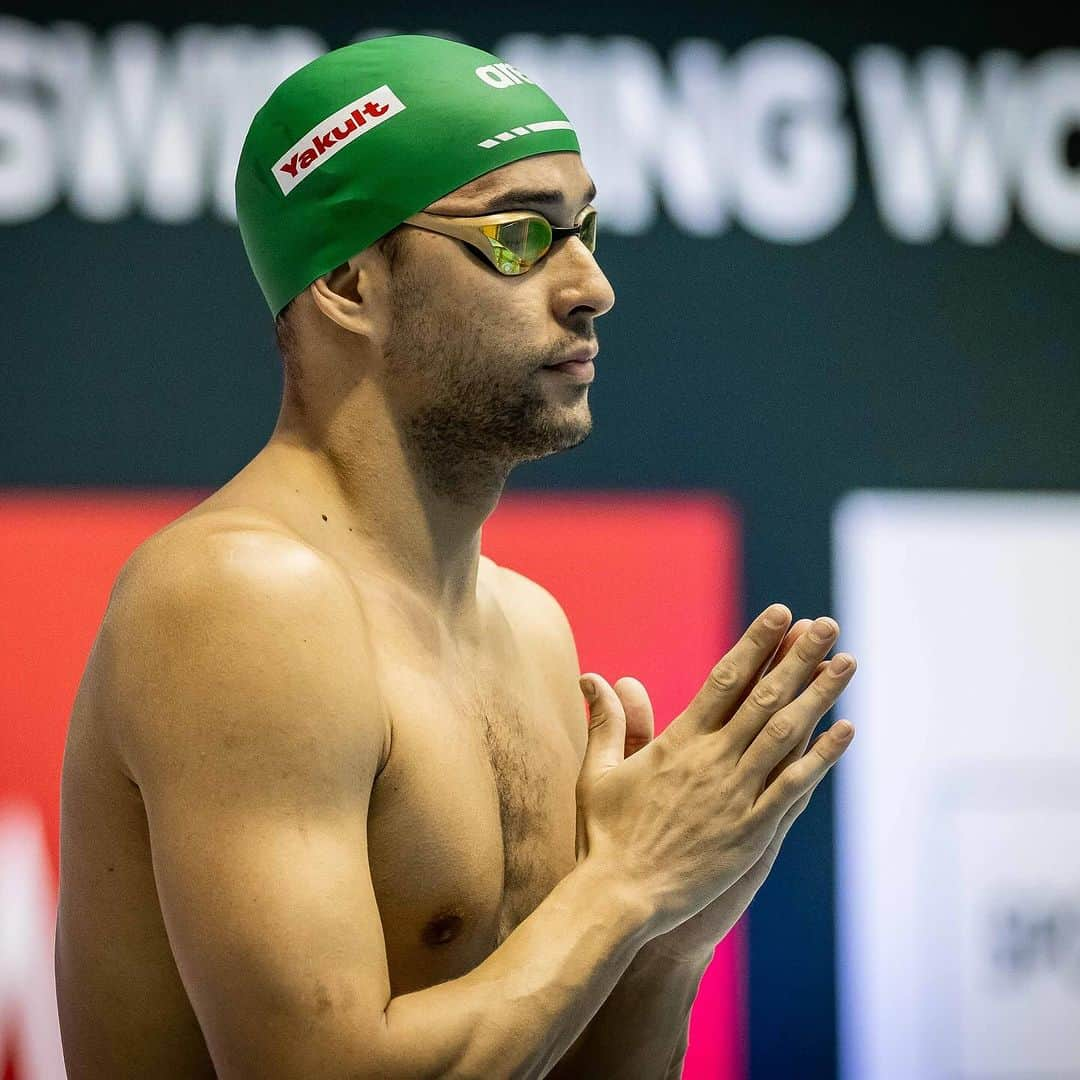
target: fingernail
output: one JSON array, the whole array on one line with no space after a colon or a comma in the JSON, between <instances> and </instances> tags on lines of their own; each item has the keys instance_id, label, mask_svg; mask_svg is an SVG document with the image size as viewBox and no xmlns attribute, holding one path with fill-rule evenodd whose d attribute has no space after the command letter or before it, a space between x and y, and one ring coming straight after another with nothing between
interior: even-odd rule
<instances>
[{"instance_id":1,"label":"fingernail","mask_svg":"<svg viewBox=\"0 0 1080 1080\"><path fill-rule=\"evenodd\" d=\"M773 605L767 610L764 620L767 626L773 629L779 628L785 625L788 615L787 609L781 605Z\"/></svg>"},{"instance_id":2,"label":"fingernail","mask_svg":"<svg viewBox=\"0 0 1080 1080\"><path fill-rule=\"evenodd\" d=\"M832 729L839 738L847 740L853 734L853 725L846 720L841 720L832 725Z\"/></svg>"},{"instance_id":3,"label":"fingernail","mask_svg":"<svg viewBox=\"0 0 1080 1080\"><path fill-rule=\"evenodd\" d=\"M597 689L595 682L591 679L587 678L580 678L579 683L580 687L588 700L591 701L596 697Z\"/></svg>"}]
</instances>

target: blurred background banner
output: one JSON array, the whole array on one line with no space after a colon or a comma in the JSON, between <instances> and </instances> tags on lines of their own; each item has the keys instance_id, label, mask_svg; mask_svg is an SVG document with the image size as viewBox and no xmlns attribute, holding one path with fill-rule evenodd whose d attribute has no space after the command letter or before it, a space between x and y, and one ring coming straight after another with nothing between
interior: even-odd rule
<instances>
[{"instance_id":1,"label":"blurred background banner","mask_svg":"<svg viewBox=\"0 0 1080 1080\"><path fill-rule=\"evenodd\" d=\"M706 554L686 555L738 607L697 631L712 651L771 601L787 602L797 618L833 613L862 668L837 711L858 727L854 748L799 820L745 921L746 1074L755 1078L847 1076L909 1030L879 986L886 947L868 899L884 864L923 906L938 887L959 903L946 927L931 904L907 914L923 945L906 955L895 995L931 978L929 940L954 967L938 987L941 1015L965 1018L950 1042L928 1021L919 1070L865 1075L980 1077L1080 1074L1080 1064L1050 1058L1057 1009L1080 1004L1076 983L1037 965L1041 1024L1016 1024L1010 1001L970 980L1000 975L978 942L980 919L993 918L1007 955L1046 956L1050 946L1017 944L1051 934L1059 973L1075 962L1076 855L1062 850L1060 876L1045 876L1034 843L989 916L992 862L1023 830L1075 836L1068 800L988 802L982 771L930 769L944 784L908 783L879 754L913 718L964 731L957 703L995 695L1013 658L1058 720L1043 732L1047 762L1072 762L1076 693L1060 674L1077 641L1069 622L983 650L975 639L1031 617L1030 588L1015 560L1047 557L1038 603L1075 598L1076 569L1060 550L1040 547L1076 527L1040 498L1080 490L1080 275L1080 32L1068 7L1051 22L1014 5L796 5L785 3L618 5L474 3L457 13L432 3L317 9L291 4L171 7L6 5L0 21L0 487L19 492L155 492L166 502L221 485L264 444L276 417L281 382L271 322L235 229L232 170L251 115L281 78L323 51L384 32L435 33L493 51L545 87L574 123L599 194L599 259L616 293L616 307L596 325L601 348L590 397L595 429L583 446L516 470L507 489L543 504L571 493L716 496L738 520L739 565L724 577ZM73 686L56 695L41 739L19 717L1 716L19 769L61 733ZM0 657L5 692L50 679L47 643ZM1023 735L1045 723L1020 695L1011 712L1017 731L996 765L1036 768ZM36 834L23 816L3 825L3 852L53 851L55 817ZM864 818L845 838L843 873L835 877L833 784L852 782L836 813ZM972 1031L992 1023L1011 1048L988 1063ZM74 583L70 609L88 648L102 608L80 607ZM985 497L1001 527L963 503L935 504L932 494ZM954 597L978 612L971 627L945 621L945 603ZM978 557L932 561L947 534ZM611 600L630 603L642 582L623 574ZM34 544L4 548L9 581ZM694 665L656 650L687 678ZM663 526L673 538L687 528L676 515ZM704 1045L696 1010L690 1051ZM11 619L11 597L0 596L0 621ZM899 833L883 827L898 812L907 824ZM1043 900L1016 899L1034 881ZM1055 787L1031 770L1031 790Z\"/></svg>"},{"instance_id":2,"label":"blurred background banner","mask_svg":"<svg viewBox=\"0 0 1080 1080\"><path fill-rule=\"evenodd\" d=\"M905 1077L1080 1076L1080 706L1075 687L1077 647L1074 612L1080 607L1080 495L866 492L844 498L835 516L834 577L838 618L857 645L861 668L843 709L864 718L858 754L837 770L838 932L840 964L841 1074L846 1080L898 1080Z\"/></svg>"}]
</instances>

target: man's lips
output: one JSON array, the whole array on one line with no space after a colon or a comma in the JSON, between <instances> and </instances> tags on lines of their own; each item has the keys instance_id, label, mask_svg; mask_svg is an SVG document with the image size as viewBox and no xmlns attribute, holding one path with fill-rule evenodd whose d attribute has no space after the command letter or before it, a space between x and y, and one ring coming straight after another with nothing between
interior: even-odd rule
<instances>
[{"instance_id":1,"label":"man's lips","mask_svg":"<svg viewBox=\"0 0 1080 1080\"><path fill-rule=\"evenodd\" d=\"M547 366L542 370L547 370L579 383L586 384L592 381L595 376L595 368L592 358L595 354L595 350L585 350L571 355L571 358L563 360L557 364Z\"/></svg>"},{"instance_id":2,"label":"man's lips","mask_svg":"<svg viewBox=\"0 0 1080 1080\"><path fill-rule=\"evenodd\" d=\"M578 362L583 363L594 359L598 352L598 348L592 346L591 348L581 349L565 356L551 364L543 366L548 367L555 367L565 363L574 362Z\"/></svg>"}]
</instances>

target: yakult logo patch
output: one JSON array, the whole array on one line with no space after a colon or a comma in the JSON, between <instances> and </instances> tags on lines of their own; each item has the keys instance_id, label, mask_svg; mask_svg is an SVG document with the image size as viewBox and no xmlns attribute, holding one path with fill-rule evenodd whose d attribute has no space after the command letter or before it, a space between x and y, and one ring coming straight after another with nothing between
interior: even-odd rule
<instances>
[{"instance_id":1,"label":"yakult logo patch","mask_svg":"<svg viewBox=\"0 0 1080 1080\"><path fill-rule=\"evenodd\" d=\"M271 170L284 195L288 195L296 186L320 165L344 146L400 112L406 107L386 84L344 106L315 126L282 156Z\"/></svg>"}]
</instances>

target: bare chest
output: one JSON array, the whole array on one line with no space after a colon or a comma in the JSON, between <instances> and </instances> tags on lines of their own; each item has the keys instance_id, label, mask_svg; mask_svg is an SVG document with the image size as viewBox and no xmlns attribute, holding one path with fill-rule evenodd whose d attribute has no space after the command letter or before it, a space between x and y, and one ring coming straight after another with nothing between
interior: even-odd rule
<instances>
[{"instance_id":1,"label":"bare chest","mask_svg":"<svg viewBox=\"0 0 1080 1080\"><path fill-rule=\"evenodd\" d=\"M575 789L578 767L574 748L541 675L515 656L504 656L493 672L434 673L399 656L380 670L381 685L391 710L393 733L390 756L373 789L368 826L369 861L385 937L393 994L400 994L465 974L489 955L573 867L575 859Z\"/></svg>"}]
</instances>

